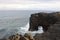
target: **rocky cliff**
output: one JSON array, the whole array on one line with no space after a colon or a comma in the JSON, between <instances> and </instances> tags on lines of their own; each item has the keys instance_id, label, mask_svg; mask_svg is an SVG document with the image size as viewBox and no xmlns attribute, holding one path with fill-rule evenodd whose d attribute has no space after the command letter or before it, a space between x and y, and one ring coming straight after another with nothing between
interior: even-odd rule
<instances>
[{"instance_id":1,"label":"rocky cliff","mask_svg":"<svg viewBox=\"0 0 60 40\"><path fill-rule=\"evenodd\" d=\"M24 35L18 34L16 34L12 35L5 39L0 39L3 40L35 40L33 36L31 34L25 33Z\"/></svg>"},{"instance_id":2,"label":"rocky cliff","mask_svg":"<svg viewBox=\"0 0 60 40\"><path fill-rule=\"evenodd\" d=\"M41 26L43 27L44 33L40 34L37 34L34 36L35 40L60 40L60 12L55 12L51 13L40 13L32 14L30 18L30 26L29 31L33 31L38 30L38 27Z\"/></svg>"},{"instance_id":3,"label":"rocky cliff","mask_svg":"<svg viewBox=\"0 0 60 40\"><path fill-rule=\"evenodd\" d=\"M40 13L32 14L30 18L30 26L29 31L33 31L38 30L38 26L42 26L44 31L48 31L47 30L49 27L50 26L56 23L60 18L59 19L60 15L60 13L59 15L57 11L56 13Z\"/></svg>"}]
</instances>

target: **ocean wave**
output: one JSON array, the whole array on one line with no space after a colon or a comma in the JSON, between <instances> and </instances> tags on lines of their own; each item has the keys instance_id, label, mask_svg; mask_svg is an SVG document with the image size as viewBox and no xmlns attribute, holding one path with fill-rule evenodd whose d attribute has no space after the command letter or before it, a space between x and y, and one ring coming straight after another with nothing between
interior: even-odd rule
<instances>
[{"instance_id":1,"label":"ocean wave","mask_svg":"<svg viewBox=\"0 0 60 40\"><path fill-rule=\"evenodd\" d=\"M18 33L26 34L25 33L37 34L35 33L43 33L44 32L42 27L41 25L38 29L38 31L28 31L29 27L29 21L25 27L21 27L17 29L19 30Z\"/></svg>"},{"instance_id":2,"label":"ocean wave","mask_svg":"<svg viewBox=\"0 0 60 40\"><path fill-rule=\"evenodd\" d=\"M43 33L43 29L42 31L43 28L41 27L40 26L38 31L28 31L29 27L29 21L26 26L22 27L12 28L4 28L0 29L0 38L5 38L9 37L9 36L14 34L19 33L23 35L26 33L32 33L30 34L35 35L37 33Z\"/></svg>"}]
</instances>

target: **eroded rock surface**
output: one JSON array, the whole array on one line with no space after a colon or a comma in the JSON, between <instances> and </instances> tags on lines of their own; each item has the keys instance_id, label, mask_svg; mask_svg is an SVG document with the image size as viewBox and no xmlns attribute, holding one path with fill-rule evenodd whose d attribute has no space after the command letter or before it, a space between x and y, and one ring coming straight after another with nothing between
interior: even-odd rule
<instances>
[{"instance_id":1,"label":"eroded rock surface","mask_svg":"<svg viewBox=\"0 0 60 40\"><path fill-rule=\"evenodd\" d=\"M9 37L4 40L34 40L33 36L31 34L25 33L24 35L18 34L12 35Z\"/></svg>"},{"instance_id":2,"label":"eroded rock surface","mask_svg":"<svg viewBox=\"0 0 60 40\"><path fill-rule=\"evenodd\" d=\"M29 31L37 31L38 30L38 26L42 26L44 31L47 31L49 27L50 26L54 24L58 21L59 18L60 20L59 16L60 18L60 16L59 12L55 12L51 13L40 13L32 14L30 18L30 26Z\"/></svg>"},{"instance_id":3,"label":"eroded rock surface","mask_svg":"<svg viewBox=\"0 0 60 40\"><path fill-rule=\"evenodd\" d=\"M33 31L38 30L38 26L42 26L44 31L45 32L41 34L37 34L34 36L35 40L60 40L60 12L55 12L51 13L40 13L32 14L30 18L30 26L29 31Z\"/></svg>"}]
</instances>

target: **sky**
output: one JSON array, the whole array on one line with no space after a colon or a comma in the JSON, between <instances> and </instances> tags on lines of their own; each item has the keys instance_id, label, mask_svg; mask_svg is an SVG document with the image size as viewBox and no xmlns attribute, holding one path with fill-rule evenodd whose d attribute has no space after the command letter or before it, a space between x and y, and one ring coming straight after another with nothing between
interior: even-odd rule
<instances>
[{"instance_id":1,"label":"sky","mask_svg":"<svg viewBox=\"0 0 60 40\"><path fill-rule=\"evenodd\" d=\"M12 9L18 10L22 10L23 9L25 10L28 9L26 10L30 9L35 10L33 9L41 10L39 9L44 10L52 10L50 9L55 10L60 10L60 1L58 0L0 0L0 10L4 10L9 9L10 11L10 9L14 10Z\"/></svg>"}]
</instances>

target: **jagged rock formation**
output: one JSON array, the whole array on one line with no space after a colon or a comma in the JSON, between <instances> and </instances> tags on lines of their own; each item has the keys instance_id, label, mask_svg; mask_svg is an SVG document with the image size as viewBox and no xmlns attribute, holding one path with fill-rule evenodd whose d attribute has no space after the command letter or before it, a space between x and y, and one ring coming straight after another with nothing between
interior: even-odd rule
<instances>
[{"instance_id":1,"label":"jagged rock formation","mask_svg":"<svg viewBox=\"0 0 60 40\"><path fill-rule=\"evenodd\" d=\"M30 40L35 40L33 36L31 34L25 33L24 37L28 38Z\"/></svg>"},{"instance_id":2,"label":"jagged rock formation","mask_svg":"<svg viewBox=\"0 0 60 40\"><path fill-rule=\"evenodd\" d=\"M42 26L44 31L45 32L41 34L37 34L34 36L35 40L60 40L60 12L56 12L48 14L46 13L40 13L32 14L30 18L30 29L29 30L31 31L38 30L38 26Z\"/></svg>"},{"instance_id":3,"label":"jagged rock formation","mask_svg":"<svg viewBox=\"0 0 60 40\"><path fill-rule=\"evenodd\" d=\"M25 35L18 34L12 35L8 38L4 39L7 40L34 40L33 36L31 34L25 33Z\"/></svg>"},{"instance_id":4,"label":"jagged rock formation","mask_svg":"<svg viewBox=\"0 0 60 40\"><path fill-rule=\"evenodd\" d=\"M38 30L38 26L42 26L44 31L47 31L49 26L53 25L54 24L58 21L58 15L60 15L56 12L57 13L40 13L32 14L30 18L30 26L29 31L34 31Z\"/></svg>"}]
</instances>

